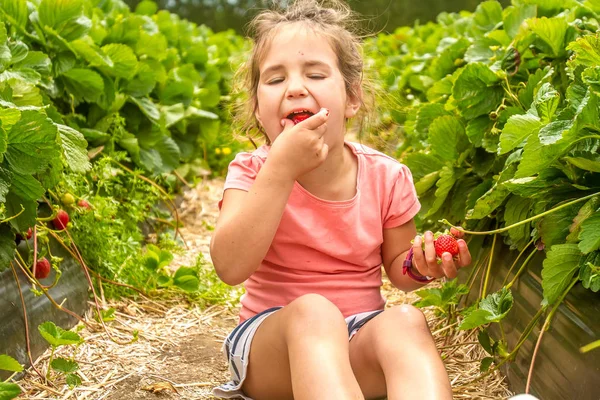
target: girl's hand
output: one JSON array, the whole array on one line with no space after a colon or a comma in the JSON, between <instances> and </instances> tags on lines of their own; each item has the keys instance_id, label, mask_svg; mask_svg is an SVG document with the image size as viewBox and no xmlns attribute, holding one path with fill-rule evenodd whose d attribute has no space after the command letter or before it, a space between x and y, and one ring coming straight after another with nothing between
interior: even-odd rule
<instances>
[{"instance_id":1,"label":"girl's hand","mask_svg":"<svg viewBox=\"0 0 600 400\"><path fill-rule=\"evenodd\" d=\"M457 277L458 269L467 266L471 263L471 256L466 242L462 239L464 233L454 228L450 229L451 234L458 238L457 241L459 252L457 260L454 260L451 254L447 252L443 253L439 265L437 258L434 245L434 236L432 232L428 231L424 234L424 238L418 235L415 237L413 247L413 265L419 273L425 276L431 276L435 278L447 277L451 279ZM425 248L424 252L422 245L424 239Z\"/></svg>"},{"instance_id":2,"label":"girl's hand","mask_svg":"<svg viewBox=\"0 0 600 400\"><path fill-rule=\"evenodd\" d=\"M275 139L269 152L269 159L272 163L277 165L277 169L282 174L290 179L295 180L302 175L316 168L324 162L328 153L328 146L324 141L324 137L327 127L326 122L330 112L323 107L318 113L295 125L290 119L282 119L283 130Z\"/></svg>"}]
</instances>

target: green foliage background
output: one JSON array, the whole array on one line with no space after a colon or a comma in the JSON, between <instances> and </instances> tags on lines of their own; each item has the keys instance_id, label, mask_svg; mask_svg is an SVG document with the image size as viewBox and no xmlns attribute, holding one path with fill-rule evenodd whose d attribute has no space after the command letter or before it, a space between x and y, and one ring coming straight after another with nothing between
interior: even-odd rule
<instances>
[{"instance_id":1,"label":"green foliage background","mask_svg":"<svg viewBox=\"0 0 600 400\"><path fill-rule=\"evenodd\" d=\"M555 302L575 274L580 274L584 286L598 291L600 283L598 221L600 198L592 196L600 191L600 102L600 45L599 32L600 1L513 0L512 5L503 9L498 1L483 1L473 13L441 13L435 23L400 28L390 35L380 35L366 43L369 64L391 96L379 117L379 125L373 134L383 142L382 148L394 148L397 157L411 168L423 208L419 222L420 229L442 229L441 218L477 231L502 228L587 196L591 197L503 233L504 241L513 248L520 250L534 242L548 253L543 272L544 298L549 303Z\"/></svg>"}]
</instances>

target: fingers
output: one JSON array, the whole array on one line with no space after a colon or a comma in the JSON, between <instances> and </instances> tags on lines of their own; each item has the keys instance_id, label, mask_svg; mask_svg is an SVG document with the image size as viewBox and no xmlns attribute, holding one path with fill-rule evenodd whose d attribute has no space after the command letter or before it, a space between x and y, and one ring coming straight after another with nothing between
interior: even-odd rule
<instances>
[{"instance_id":1,"label":"fingers","mask_svg":"<svg viewBox=\"0 0 600 400\"><path fill-rule=\"evenodd\" d=\"M464 232L454 227L451 227L450 230L450 234L456 237L457 238L463 238L465 234L464 233ZM457 228L461 228L461 229L463 228L459 227Z\"/></svg>"},{"instance_id":2,"label":"fingers","mask_svg":"<svg viewBox=\"0 0 600 400\"><path fill-rule=\"evenodd\" d=\"M284 132L294 127L294 122L286 118L281 120L281 124L283 128L283 132Z\"/></svg>"},{"instance_id":3,"label":"fingers","mask_svg":"<svg viewBox=\"0 0 600 400\"><path fill-rule=\"evenodd\" d=\"M435 251L434 240L434 236L432 232L428 231L422 236L416 236L413 242L413 263L417 269L421 274L438 278L446 276L450 279L456 278L458 274L458 270L462 267L469 265L471 262L471 256L466 242L462 239L457 239L459 250L459 256L455 260L450 253L445 252L438 258Z\"/></svg>"},{"instance_id":4,"label":"fingers","mask_svg":"<svg viewBox=\"0 0 600 400\"><path fill-rule=\"evenodd\" d=\"M459 266L462 267L469 265L472 261L472 258L466 242L464 240L460 239L458 241L457 239L459 250Z\"/></svg>"},{"instance_id":5,"label":"fingers","mask_svg":"<svg viewBox=\"0 0 600 400\"><path fill-rule=\"evenodd\" d=\"M321 108L321 110L316 114L296 125L306 129L313 130L317 129L325 123L329 115L329 110L325 108Z\"/></svg>"},{"instance_id":6,"label":"fingers","mask_svg":"<svg viewBox=\"0 0 600 400\"><path fill-rule=\"evenodd\" d=\"M437 259L434 244L434 239L432 231L427 231L424 236L425 250L425 257L427 264L428 269L431 271L437 269Z\"/></svg>"},{"instance_id":7,"label":"fingers","mask_svg":"<svg viewBox=\"0 0 600 400\"><path fill-rule=\"evenodd\" d=\"M451 254L447 252L444 252L441 257L442 261L441 265L443 270L444 275L451 279L453 279L457 276L458 272L458 269L455 263Z\"/></svg>"}]
</instances>

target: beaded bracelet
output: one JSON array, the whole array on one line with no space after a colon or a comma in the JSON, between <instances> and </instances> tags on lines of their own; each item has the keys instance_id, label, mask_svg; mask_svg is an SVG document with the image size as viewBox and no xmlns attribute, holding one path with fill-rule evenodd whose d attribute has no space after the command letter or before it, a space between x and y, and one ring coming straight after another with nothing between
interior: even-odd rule
<instances>
[{"instance_id":1,"label":"beaded bracelet","mask_svg":"<svg viewBox=\"0 0 600 400\"><path fill-rule=\"evenodd\" d=\"M414 280L421 283L427 283L432 282L435 278L428 276L417 275L413 272L413 268L412 263L414 253L413 251L413 247L411 247L403 263L403 275L407 275Z\"/></svg>"}]
</instances>

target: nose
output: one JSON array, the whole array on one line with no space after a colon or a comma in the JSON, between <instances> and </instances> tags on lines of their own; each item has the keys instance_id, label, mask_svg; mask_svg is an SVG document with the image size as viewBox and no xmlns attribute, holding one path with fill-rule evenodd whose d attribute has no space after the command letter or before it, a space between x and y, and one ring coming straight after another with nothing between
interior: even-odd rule
<instances>
[{"instance_id":1,"label":"nose","mask_svg":"<svg viewBox=\"0 0 600 400\"><path fill-rule=\"evenodd\" d=\"M299 77L288 77L288 84L286 94L286 98L300 98L305 97L309 94L304 84L304 80Z\"/></svg>"}]
</instances>

